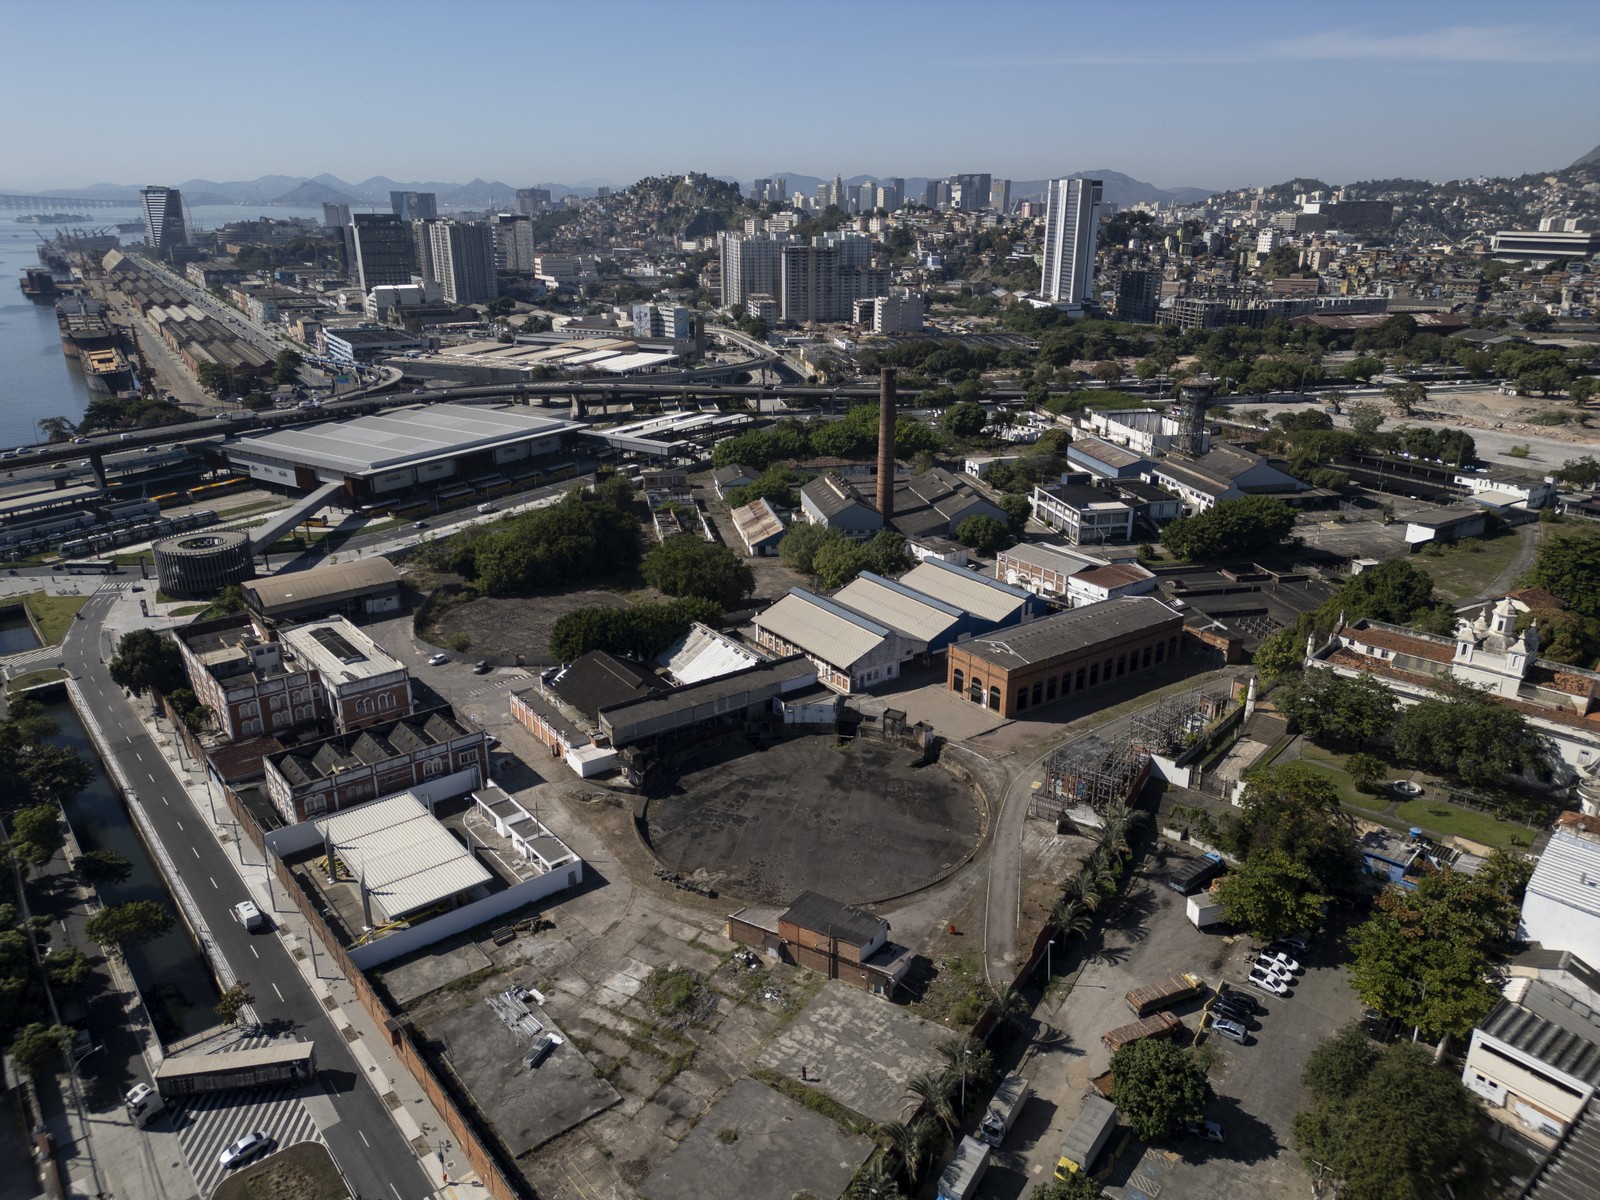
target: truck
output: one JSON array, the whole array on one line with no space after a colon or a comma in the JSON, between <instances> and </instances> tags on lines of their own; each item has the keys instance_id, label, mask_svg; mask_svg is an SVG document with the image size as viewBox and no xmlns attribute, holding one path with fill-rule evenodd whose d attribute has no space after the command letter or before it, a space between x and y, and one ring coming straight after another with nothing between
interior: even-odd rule
<instances>
[{"instance_id":1,"label":"truck","mask_svg":"<svg viewBox=\"0 0 1600 1200\"><path fill-rule=\"evenodd\" d=\"M1102 1035L1102 1042L1113 1052L1133 1042L1152 1037L1172 1037L1183 1028L1181 1021L1171 1012L1164 1011L1109 1031Z\"/></svg>"},{"instance_id":2,"label":"truck","mask_svg":"<svg viewBox=\"0 0 1600 1200\"><path fill-rule=\"evenodd\" d=\"M124 1099L125 1106L130 1118L137 1127L143 1128L158 1114L164 1110L164 1101L160 1094L149 1084L139 1083L127 1092Z\"/></svg>"},{"instance_id":3,"label":"truck","mask_svg":"<svg viewBox=\"0 0 1600 1200\"><path fill-rule=\"evenodd\" d=\"M1168 978L1157 984L1134 988L1126 994L1126 1001L1130 1009L1138 1016L1142 1017L1164 1008L1168 1008L1205 992L1207 988L1205 980L1193 973L1185 972Z\"/></svg>"},{"instance_id":4,"label":"truck","mask_svg":"<svg viewBox=\"0 0 1600 1200\"><path fill-rule=\"evenodd\" d=\"M1226 865L1220 854L1210 851L1201 858L1186 861L1173 869L1166 877L1167 886L1181 895L1188 896L1204 888L1225 871Z\"/></svg>"},{"instance_id":5,"label":"truck","mask_svg":"<svg viewBox=\"0 0 1600 1200\"><path fill-rule=\"evenodd\" d=\"M1092 1173L1095 1161L1111 1138L1117 1126L1117 1108L1112 1102L1098 1095L1086 1095L1081 1113L1065 1135L1054 1174L1056 1179L1066 1181L1076 1172Z\"/></svg>"},{"instance_id":6,"label":"truck","mask_svg":"<svg viewBox=\"0 0 1600 1200\"><path fill-rule=\"evenodd\" d=\"M938 1181L937 1200L968 1200L976 1193L980 1181L988 1165L991 1151L990 1146L968 1135L963 1138L952 1157L943 1170Z\"/></svg>"},{"instance_id":7,"label":"truck","mask_svg":"<svg viewBox=\"0 0 1600 1200\"><path fill-rule=\"evenodd\" d=\"M1227 918L1226 907L1213 898L1212 894L1208 891L1187 897L1186 914L1191 923L1198 929L1206 929L1226 922Z\"/></svg>"},{"instance_id":8,"label":"truck","mask_svg":"<svg viewBox=\"0 0 1600 1200\"><path fill-rule=\"evenodd\" d=\"M1027 1081L1018 1075L1008 1075L1001 1080L984 1116L981 1120L978 1135L981 1140L991 1147L999 1148L1031 1095L1031 1088Z\"/></svg>"}]
</instances>

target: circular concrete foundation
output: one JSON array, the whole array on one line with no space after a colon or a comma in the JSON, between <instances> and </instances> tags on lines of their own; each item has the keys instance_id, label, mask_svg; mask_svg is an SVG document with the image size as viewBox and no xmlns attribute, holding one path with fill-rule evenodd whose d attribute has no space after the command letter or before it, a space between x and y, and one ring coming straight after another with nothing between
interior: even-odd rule
<instances>
[{"instance_id":1,"label":"circular concrete foundation","mask_svg":"<svg viewBox=\"0 0 1600 1200\"><path fill-rule=\"evenodd\" d=\"M690 763L658 788L647 808L647 835L653 852L670 868L708 883L729 896L760 904L788 904L800 891L813 890L845 903L865 903L904 893L939 879L974 848L984 828L978 800L967 786L937 765L912 769L913 751L863 740L837 750L832 736L812 736L783 741L759 751L742 741L723 747L711 757Z\"/></svg>"}]
</instances>

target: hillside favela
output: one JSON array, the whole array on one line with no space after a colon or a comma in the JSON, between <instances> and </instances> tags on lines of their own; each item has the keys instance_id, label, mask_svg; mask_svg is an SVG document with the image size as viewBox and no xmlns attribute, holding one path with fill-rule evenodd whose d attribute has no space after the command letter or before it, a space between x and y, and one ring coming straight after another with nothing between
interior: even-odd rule
<instances>
[{"instance_id":1,"label":"hillside favela","mask_svg":"<svg viewBox=\"0 0 1600 1200\"><path fill-rule=\"evenodd\" d=\"M1285 7L1241 0L974 8L951 0L765 9L708 2L221 4L8 9L0 247L0 1200L1594 1200L1600 1185L1600 146L1600 22L1576 0Z\"/></svg>"}]
</instances>

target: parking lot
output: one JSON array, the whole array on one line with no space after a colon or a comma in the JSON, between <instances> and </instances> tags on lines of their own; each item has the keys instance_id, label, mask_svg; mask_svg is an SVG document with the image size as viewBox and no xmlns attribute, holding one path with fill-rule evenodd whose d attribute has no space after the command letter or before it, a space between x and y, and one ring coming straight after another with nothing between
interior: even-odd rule
<instances>
[{"instance_id":1,"label":"parking lot","mask_svg":"<svg viewBox=\"0 0 1600 1200\"><path fill-rule=\"evenodd\" d=\"M1112 915L1098 947L1036 1012L1040 1033L1022 1068L1036 1092L1008 1143L997 1156L978 1195L1003 1200L1019 1197L1051 1175L1063 1136L1079 1112L1091 1079L1108 1069L1110 1052L1100 1040L1103 1033L1134 1019L1124 999L1128 990L1189 970L1214 987L1218 981L1243 982L1254 941L1196 930L1186 918L1183 899L1164 885L1164 874L1187 853L1165 843L1144 859L1124 901ZM1314 942L1288 997L1278 998L1252 991L1263 1009L1245 1046L1215 1036L1204 1039L1216 1056L1210 1077L1217 1095L1206 1117L1223 1125L1224 1144L1187 1139L1153 1147L1125 1138L1103 1182L1109 1194L1122 1200L1161 1195L1275 1199L1299 1193L1308 1185L1291 1143L1291 1123L1305 1099L1299 1076L1315 1043L1359 1015L1362 1008L1336 959L1331 938ZM1172 1006L1186 1027L1185 1042L1197 1030L1204 997Z\"/></svg>"}]
</instances>

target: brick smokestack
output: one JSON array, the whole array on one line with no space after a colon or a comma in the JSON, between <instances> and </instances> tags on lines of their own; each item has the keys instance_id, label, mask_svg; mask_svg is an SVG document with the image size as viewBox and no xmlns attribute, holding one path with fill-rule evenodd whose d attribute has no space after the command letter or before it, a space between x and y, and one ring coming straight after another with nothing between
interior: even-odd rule
<instances>
[{"instance_id":1,"label":"brick smokestack","mask_svg":"<svg viewBox=\"0 0 1600 1200\"><path fill-rule=\"evenodd\" d=\"M886 526L892 519L895 458L895 442L896 368L889 367L881 369L880 382L879 443L878 454L877 505Z\"/></svg>"}]
</instances>

